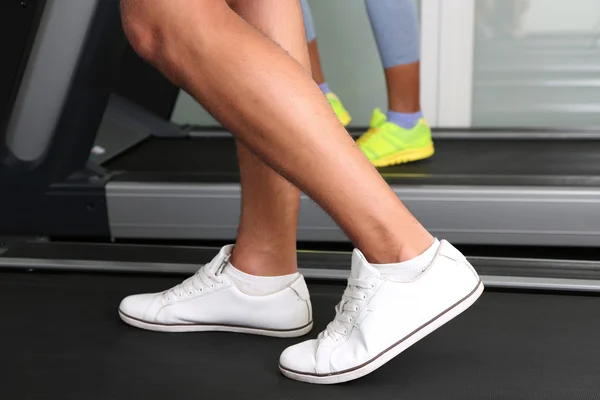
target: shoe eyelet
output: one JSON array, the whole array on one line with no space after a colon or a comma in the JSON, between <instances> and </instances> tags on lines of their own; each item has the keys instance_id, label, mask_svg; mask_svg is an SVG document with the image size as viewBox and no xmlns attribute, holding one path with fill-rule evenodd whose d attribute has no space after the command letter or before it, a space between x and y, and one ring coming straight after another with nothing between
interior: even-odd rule
<instances>
[{"instance_id":1,"label":"shoe eyelet","mask_svg":"<svg viewBox=\"0 0 600 400\"><path fill-rule=\"evenodd\" d=\"M182 294L177 295L178 298L181 298L182 296Z\"/></svg>"},{"instance_id":2,"label":"shoe eyelet","mask_svg":"<svg viewBox=\"0 0 600 400\"><path fill-rule=\"evenodd\" d=\"M364 293L362 299L365 300L367 299L367 297Z\"/></svg>"},{"instance_id":3,"label":"shoe eyelet","mask_svg":"<svg viewBox=\"0 0 600 400\"><path fill-rule=\"evenodd\" d=\"M210 288L214 288L215 286L216 285L212 284L211 283Z\"/></svg>"},{"instance_id":4,"label":"shoe eyelet","mask_svg":"<svg viewBox=\"0 0 600 400\"><path fill-rule=\"evenodd\" d=\"M189 296L193 295L193 291L189 291L188 294Z\"/></svg>"},{"instance_id":5,"label":"shoe eyelet","mask_svg":"<svg viewBox=\"0 0 600 400\"><path fill-rule=\"evenodd\" d=\"M373 285L372 283L370 287L372 288L370 289L372 289L376 288L375 287L374 283Z\"/></svg>"},{"instance_id":6,"label":"shoe eyelet","mask_svg":"<svg viewBox=\"0 0 600 400\"><path fill-rule=\"evenodd\" d=\"M199 291L202 292L203 292L203 288L200 288Z\"/></svg>"},{"instance_id":7,"label":"shoe eyelet","mask_svg":"<svg viewBox=\"0 0 600 400\"><path fill-rule=\"evenodd\" d=\"M357 311L359 311L359 307L357 306L355 306L354 310Z\"/></svg>"},{"instance_id":8,"label":"shoe eyelet","mask_svg":"<svg viewBox=\"0 0 600 400\"><path fill-rule=\"evenodd\" d=\"M351 324L354 320L352 317L349 317L349 321Z\"/></svg>"}]
</instances>

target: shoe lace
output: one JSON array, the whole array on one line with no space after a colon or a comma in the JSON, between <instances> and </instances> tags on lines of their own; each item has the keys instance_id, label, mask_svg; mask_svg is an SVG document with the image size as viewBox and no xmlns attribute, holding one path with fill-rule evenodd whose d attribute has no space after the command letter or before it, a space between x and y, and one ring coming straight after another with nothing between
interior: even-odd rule
<instances>
[{"instance_id":1,"label":"shoe lace","mask_svg":"<svg viewBox=\"0 0 600 400\"><path fill-rule=\"evenodd\" d=\"M333 321L329 323L325 330L319 336L320 339L327 337L333 337L336 342L349 332L351 325L354 321L354 316L358 313L361 308L361 304L367 299L367 295L360 289L374 289L373 285L367 281L353 278L349 278L347 287L344 292L342 299L335 308L336 315Z\"/></svg>"},{"instance_id":2,"label":"shoe lace","mask_svg":"<svg viewBox=\"0 0 600 400\"><path fill-rule=\"evenodd\" d=\"M224 282L217 271L221 271L223 266L227 264L228 260L224 260L217 268L211 266L207 264L201 268L192 276L170 289L164 292L164 296L169 300L174 297L180 298L186 293L190 295L196 291L201 292L209 288L214 288L216 284L223 284Z\"/></svg>"}]
</instances>

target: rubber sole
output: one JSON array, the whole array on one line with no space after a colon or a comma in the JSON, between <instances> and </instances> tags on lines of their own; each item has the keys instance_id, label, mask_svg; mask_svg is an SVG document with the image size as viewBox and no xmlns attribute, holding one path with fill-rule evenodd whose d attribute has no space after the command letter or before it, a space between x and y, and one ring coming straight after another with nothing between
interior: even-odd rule
<instances>
[{"instance_id":1,"label":"rubber sole","mask_svg":"<svg viewBox=\"0 0 600 400\"><path fill-rule=\"evenodd\" d=\"M477 287L466 297L446 311L397 343L393 346L359 367L344 371L324 375L308 374L290 370L279 365L280 371L287 377L298 381L316 384L333 384L345 382L360 378L374 371L385 364L404 351L463 312L476 302L483 292L484 288L483 282L480 281Z\"/></svg>"},{"instance_id":2,"label":"rubber sole","mask_svg":"<svg viewBox=\"0 0 600 400\"><path fill-rule=\"evenodd\" d=\"M123 313L119 309L119 316L125 323L138 328L152 331L176 333L191 332L227 332L248 334L284 338L290 338L303 336L307 334L312 330L313 322L297 329L285 330L272 330L240 326L224 325L190 324L172 325L149 323L129 316Z\"/></svg>"},{"instance_id":3,"label":"rubber sole","mask_svg":"<svg viewBox=\"0 0 600 400\"><path fill-rule=\"evenodd\" d=\"M376 160L371 160L372 164L376 167L385 167L407 163L421 160L426 159L434 155L435 151L433 143L429 146L417 149L406 150L401 152L396 153L380 158Z\"/></svg>"}]
</instances>

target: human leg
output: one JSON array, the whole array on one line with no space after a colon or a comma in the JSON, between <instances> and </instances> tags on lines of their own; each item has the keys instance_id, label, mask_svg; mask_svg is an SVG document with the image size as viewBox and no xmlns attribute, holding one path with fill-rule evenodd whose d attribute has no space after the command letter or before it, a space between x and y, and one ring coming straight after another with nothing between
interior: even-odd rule
<instances>
[{"instance_id":1,"label":"human leg","mask_svg":"<svg viewBox=\"0 0 600 400\"><path fill-rule=\"evenodd\" d=\"M359 145L375 166L384 166L419 160L431 156L434 152L430 130L423 117L420 104L420 80L419 71L420 45L419 22L414 0L365 0L367 10L385 72L388 100L388 112L384 115L379 110L375 110L369 132L359 140Z\"/></svg>"},{"instance_id":2,"label":"human leg","mask_svg":"<svg viewBox=\"0 0 600 400\"><path fill-rule=\"evenodd\" d=\"M385 72L388 97L388 107L390 111L401 113L415 113L421 111L419 95L420 86L419 71L420 47L420 31L417 11L413 0L365 0L366 8Z\"/></svg>"},{"instance_id":3,"label":"human leg","mask_svg":"<svg viewBox=\"0 0 600 400\"><path fill-rule=\"evenodd\" d=\"M217 257L184 283L163 293L130 296L120 305L120 316L126 322L139 328L169 332L220 330L290 337L307 333L312 325L310 303L306 286L301 276L297 273L296 242L299 191L256 156L243 143L237 142L242 194L242 209L236 245L224 247ZM284 29L274 20L294 11L278 0L238 0L231 6L241 17L265 35L271 38L308 70L310 66L304 38L291 33L296 29ZM165 309L156 308L157 303L165 302Z\"/></svg>"},{"instance_id":4,"label":"human leg","mask_svg":"<svg viewBox=\"0 0 600 400\"><path fill-rule=\"evenodd\" d=\"M343 126L347 126L351 122L352 118L337 95L333 93L325 79L320 58L317 39L316 31L311 9L308 0L300 0L302 10L310 60L312 75L313 78L329 102L339 120Z\"/></svg>"},{"instance_id":5,"label":"human leg","mask_svg":"<svg viewBox=\"0 0 600 400\"><path fill-rule=\"evenodd\" d=\"M300 0L306 35L306 40L308 44L309 55L311 64L311 70L313 78L318 85L321 85L326 83L320 60L320 55L318 49L317 36L312 13L308 0Z\"/></svg>"},{"instance_id":6,"label":"human leg","mask_svg":"<svg viewBox=\"0 0 600 400\"><path fill-rule=\"evenodd\" d=\"M446 242L439 243L416 221L373 167L369 164L338 122L318 88L303 68L271 40L252 28L219 0L145 0L143 9L135 8L136 0L126 0L123 11L127 34L137 51L161 70L169 78L192 94L238 138L262 159L319 203L342 228L358 248L354 253L351 277L334 321L317 339L286 350L282 355L280 368L287 375L296 379L327 383L357 378L373 370L468 307L481 293L482 285L473 269L459 252ZM299 11L298 2L281 2ZM332 157L329 148L335 148L339 151ZM395 349L378 355L379 349ZM283 26L291 21L281 20Z\"/></svg>"},{"instance_id":7,"label":"human leg","mask_svg":"<svg viewBox=\"0 0 600 400\"><path fill-rule=\"evenodd\" d=\"M156 66L170 79L193 95L237 137L271 166L320 204L336 221L357 247L363 250L369 261L382 263L407 260L419 254L432 243L433 238L401 203L393 191L363 156L337 120L309 74L286 52L238 16L222 0L174 0L167 2L159 0L124 0L122 8L126 32L136 51ZM290 7L296 7L300 17L299 3L289 1ZM332 147L338 149L334 157L330 154ZM288 101L272 101L281 97Z\"/></svg>"},{"instance_id":8,"label":"human leg","mask_svg":"<svg viewBox=\"0 0 600 400\"><path fill-rule=\"evenodd\" d=\"M237 141L242 194L242 208L236 244L231 261L236 267L249 274L273 276L288 274L297 272L296 250L296 239L300 191L262 161L244 143ZM306 71L310 71L310 63L306 49L306 40L300 35L294 34L298 27L288 26L283 30L275 18L283 18L294 10L282 4L281 0L237 0L232 8L247 22L278 44L303 66Z\"/></svg>"}]
</instances>

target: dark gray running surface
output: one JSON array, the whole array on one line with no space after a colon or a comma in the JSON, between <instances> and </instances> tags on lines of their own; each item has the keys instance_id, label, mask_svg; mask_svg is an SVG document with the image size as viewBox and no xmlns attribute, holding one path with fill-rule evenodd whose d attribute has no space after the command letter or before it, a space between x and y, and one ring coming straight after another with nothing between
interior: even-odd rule
<instances>
[{"instance_id":1,"label":"dark gray running surface","mask_svg":"<svg viewBox=\"0 0 600 400\"><path fill-rule=\"evenodd\" d=\"M316 386L294 382L282 377L277 368L278 355L285 347L298 341L219 333L165 334L142 331L125 325L118 318L116 311L121 298L127 294L161 290L179 282L180 278L121 275L46 274L2 271L0 275L0 314L3 318L0 340L3 345L2 397L13 399L227 399L296 400L305 399L401 399L405 400L476 399L597 399L600 388L600 347L598 343L600 297L582 296L489 292L472 308L371 375L351 383L334 386ZM314 337L330 319L344 287L312 283L311 288L315 317L315 330L307 337Z\"/></svg>"},{"instance_id":2,"label":"dark gray running surface","mask_svg":"<svg viewBox=\"0 0 600 400\"><path fill-rule=\"evenodd\" d=\"M382 175L390 184L515 185L551 185L600 186L600 140L558 140L440 139L435 142L436 154L428 160L380 169ZM152 138L106 164L109 169L131 172L116 179L125 181L166 180L177 180L203 182L239 182L235 145L232 138L191 138L174 140Z\"/></svg>"}]
</instances>

